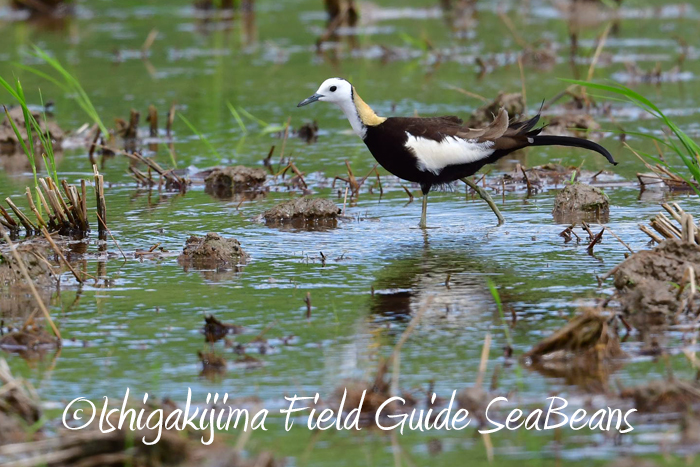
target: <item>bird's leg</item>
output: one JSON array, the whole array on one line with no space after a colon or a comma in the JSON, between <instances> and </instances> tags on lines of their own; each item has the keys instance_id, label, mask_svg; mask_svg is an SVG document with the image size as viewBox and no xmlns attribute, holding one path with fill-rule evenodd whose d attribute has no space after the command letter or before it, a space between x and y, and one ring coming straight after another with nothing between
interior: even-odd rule
<instances>
[{"instance_id":1,"label":"bird's leg","mask_svg":"<svg viewBox=\"0 0 700 467\"><path fill-rule=\"evenodd\" d=\"M461 179L464 183L475 191L489 206L497 217L498 219L498 226L502 225L505 221L497 206L488 192L484 188L479 186L469 178L465 177Z\"/></svg>"},{"instance_id":2,"label":"bird's leg","mask_svg":"<svg viewBox=\"0 0 700 467\"><path fill-rule=\"evenodd\" d=\"M427 226L427 205L428 195L426 192L423 196L422 201L422 210L421 219L419 225L419 227L425 229Z\"/></svg>"}]
</instances>

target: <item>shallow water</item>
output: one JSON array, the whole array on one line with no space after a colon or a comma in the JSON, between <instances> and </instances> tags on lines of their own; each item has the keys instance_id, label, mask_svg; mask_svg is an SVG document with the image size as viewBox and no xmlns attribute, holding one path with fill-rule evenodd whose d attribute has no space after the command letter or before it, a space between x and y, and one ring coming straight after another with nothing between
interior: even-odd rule
<instances>
[{"instance_id":1,"label":"shallow water","mask_svg":"<svg viewBox=\"0 0 700 467\"><path fill-rule=\"evenodd\" d=\"M626 248L608 235L590 256L583 245L565 244L551 214L555 188L529 198L522 192L495 196L508 223L499 229L485 202L465 199L463 186L430 195L427 232L417 228L421 199L410 202L400 184L386 175L383 197L364 188L336 229L312 232L272 229L253 219L275 203L300 195L277 181L263 201L214 200L198 185L184 195L139 189L126 174L127 160L118 156L105 162L109 227L126 253L159 244L171 253L155 259L122 261L115 246L109 243L110 259L86 259L89 274L104 266L103 277L80 287L65 273L51 309L67 341L60 354L33 363L5 353L13 372L35 383L43 400L59 403L78 397L122 397L125 388L183 401L189 386L200 401L211 391L259 397L266 408L281 408L283 395L319 392L328 396L347 378L373 375L379 356L389 354L414 313L429 303L424 318L401 352L401 389L427 388L431 381L441 395L475 384L485 332L493 336L486 379L499 370L499 393L510 393L514 403L544 406L549 394L565 395L574 404L585 404L593 395L565 378L543 376L502 355L507 338L486 280L496 283L507 312L516 358L595 298L612 293L610 283L599 289L595 276L604 274L623 259ZM482 103L449 89L452 84L485 96L521 90L517 64L501 57L519 49L488 2L481 2L468 40L455 39L435 5L414 1L387 1L360 30L359 42L364 51L380 45L410 49L408 58L384 63L370 54L352 53L347 46L321 56L314 54L315 33L324 27L320 1L258 2L252 27L237 16L231 23L201 19L186 1L148 2L105 0L79 4L76 16L51 32L0 13L0 76L18 75L29 95L40 85L45 98L55 100L57 121L66 129L78 128L88 119L71 98L33 75L13 67L10 62L37 64L25 54L33 42L62 60L82 83L107 125L136 107L144 118L149 103L158 106L162 122L172 101L210 140L228 164L260 165L273 144L278 158L281 141L276 135L243 135L224 103L228 101L271 124L318 119L322 131L316 144L288 139L284 154L291 154L317 196L328 196L342 206L344 186L329 187L327 177L344 174L347 159L358 177L367 173L375 163L336 108L319 104L299 110L294 106L328 76L349 77L365 99L383 115L467 115ZM697 8L658 1L639 1L622 10L617 33L609 39L595 77L625 77L624 59L633 57L641 68L671 70L681 49L672 38L679 35L691 46L678 81L636 87L693 132L699 103ZM602 141L621 163L613 169L600 157L565 148L536 148L493 167L492 176L511 171L516 161L529 167L553 161L616 173L620 188L606 188L612 203L609 227L636 251L646 247L647 238L636 226L658 212L663 193L639 194L634 175L645 168L610 132ZM589 432L517 432L492 436L498 463L542 465L539 456L576 463L583 452L605 461L623 453L652 454L676 426L647 422L618 445L613 438ZM384 465L392 460L391 438L370 433L314 436L307 432L275 430L271 435L253 434L251 449L272 449L295 465ZM557 62L547 72L526 66L527 99L532 111L566 86L556 77L571 77L566 24L550 2L533 1L531 10L507 1L508 13L528 42L547 38L559 49ZM235 364L232 350L216 346L229 360L229 371L215 382L202 377L197 352L206 348L200 332L206 313L247 328L237 341L249 342L267 327L272 350L258 357L264 365L251 370ZM216 232L239 239L252 260L238 272L184 270L175 259L189 235ZM487 462L482 442L469 432L410 433L399 439L402 453L419 465L431 462L450 465L467 455L476 463ZM209 167L221 162L176 118L174 136L178 168ZM604 384L627 386L667 376L664 360L637 357L623 362ZM64 151L57 169L72 182L91 174L85 147ZM628 130L658 132L657 123L618 103L612 108L616 122ZM671 351L670 364L677 376L692 377L694 372L678 349L683 333L674 332L661 345ZM20 195L30 180L29 172L0 172L0 196ZM599 23L581 32L580 52L588 57L606 23ZM399 33L426 38L445 56L437 65L435 52L424 53L405 41ZM510 63L477 80L476 56ZM159 34L145 61L141 59L140 46L154 27ZM637 332L622 345L631 354L641 346ZM697 198L677 197L689 212L698 206ZM306 321L306 294L311 293L312 318ZM161 145L157 158L165 166L170 156ZM577 73L586 75L588 59L582 58ZM603 128L616 128L602 117Z\"/></svg>"}]
</instances>

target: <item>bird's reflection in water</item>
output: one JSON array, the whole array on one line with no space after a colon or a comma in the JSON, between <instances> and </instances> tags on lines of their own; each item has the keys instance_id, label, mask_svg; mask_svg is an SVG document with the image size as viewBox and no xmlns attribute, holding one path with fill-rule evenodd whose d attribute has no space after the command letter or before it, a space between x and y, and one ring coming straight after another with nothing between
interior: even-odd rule
<instances>
[{"instance_id":1,"label":"bird's reflection in water","mask_svg":"<svg viewBox=\"0 0 700 467\"><path fill-rule=\"evenodd\" d=\"M484 334L498 320L497 307L486 283L486 275L495 271L471 255L467 246L460 250L449 249L433 250L427 240L423 247L408 250L398 259L390 261L376 273L367 309L369 313L360 317L355 324L355 331L350 342L336 347L326 354L326 367L328 371L328 385L335 385L344 378L363 378L376 373L379 356L387 349L393 349L412 318L425 307L421 319L412 335L414 339L410 345L424 345L430 342L430 348L425 355L437 358L449 347L458 346L467 353L471 342L475 343L474 355L478 354ZM404 352L410 347L406 344Z\"/></svg>"},{"instance_id":2,"label":"bird's reflection in water","mask_svg":"<svg viewBox=\"0 0 700 467\"><path fill-rule=\"evenodd\" d=\"M428 323L433 326L476 326L481 320L481 316L496 309L494 300L486 283L485 276L486 271L483 264L470 257L466 251L442 250L431 250L427 242L425 246L418 254L397 260L387 265L377 274L369 309L372 319L376 322L391 320L408 319L424 306L428 306L423 317L423 324Z\"/></svg>"}]
</instances>

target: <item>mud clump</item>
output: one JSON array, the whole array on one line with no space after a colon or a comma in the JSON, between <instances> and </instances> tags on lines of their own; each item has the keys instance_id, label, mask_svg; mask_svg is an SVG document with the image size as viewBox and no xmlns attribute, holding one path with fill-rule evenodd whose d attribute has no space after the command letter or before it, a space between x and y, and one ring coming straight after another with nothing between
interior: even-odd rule
<instances>
[{"instance_id":1,"label":"mud clump","mask_svg":"<svg viewBox=\"0 0 700 467\"><path fill-rule=\"evenodd\" d=\"M560 329L534 346L525 356L530 358L534 361L545 358L552 359L568 359L582 354L589 353L606 357L617 357L622 355L618 339L609 332L607 322L609 318L595 310L586 310L581 314L575 317Z\"/></svg>"},{"instance_id":2,"label":"mud clump","mask_svg":"<svg viewBox=\"0 0 700 467\"><path fill-rule=\"evenodd\" d=\"M11 7L17 10L26 10L35 15L52 15L57 16L66 14L72 11L70 0L33 0L29 1L25 0L11 0Z\"/></svg>"},{"instance_id":3,"label":"mud clump","mask_svg":"<svg viewBox=\"0 0 700 467\"><path fill-rule=\"evenodd\" d=\"M7 444L21 442L27 439L26 428L38 422L42 415L37 398L30 386L14 378L10 372L8 364L4 359L0 359L0 446Z\"/></svg>"},{"instance_id":4,"label":"mud clump","mask_svg":"<svg viewBox=\"0 0 700 467\"><path fill-rule=\"evenodd\" d=\"M225 238L216 233L209 233L204 237L191 236L187 241L182 253L178 258L178 261L185 266L191 266L197 269L204 269L234 267L247 261L248 256L242 248L238 240L231 238Z\"/></svg>"},{"instance_id":5,"label":"mud clump","mask_svg":"<svg viewBox=\"0 0 700 467\"><path fill-rule=\"evenodd\" d=\"M489 124L494 120L494 116L498 115L501 108L505 108L511 118L524 114L525 109L525 105L522 94L518 93L506 93L500 92L494 101L480 108L471 116L466 125L472 128L478 128Z\"/></svg>"},{"instance_id":6,"label":"mud clump","mask_svg":"<svg viewBox=\"0 0 700 467\"><path fill-rule=\"evenodd\" d=\"M0 336L0 348L7 351L14 352L27 359L38 359L44 351L52 349L57 349L61 347L61 341L57 338L49 333L41 326L31 320L20 329L17 329Z\"/></svg>"},{"instance_id":7,"label":"mud clump","mask_svg":"<svg viewBox=\"0 0 700 467\"><path fill-rule=\"evenodd\" d=\"M6 116L4 116L0 125L0 154L12 154L21 150L21 144L14 131L11 123ZM32 115L38 123L43 133L46 134L47 130L54 146L54 150L59 149L64 136L63 130L54 122L45 122L43 117L38 111L31 111ZM26 142L28 137L26 129L23 111L21 107L15 107L9 110L9 116L16 126L23 140ZM40 146L41 142L37 136L34 142L35 146Z\"/></svg>"},{"instance_id":8,"label":"mud clump","mask_svg":"<svg viewBox=\"0 0 700 467\"><path fill-rule=\"evenodd\" d=\"M562 378L569 384L576 385L590 392L599 393L607 393L609 375L619 367L619 363L614 360L626 356L621 349L619 336L608 327L609 317L594 309L585 309L582 313L573 318L561 328L542 340L523 356L530 359L528 366L544 376Z\"/></svg>"},{"instance_id":9,"label":"mud clump","mask_svg":"<svg viewBox=\"0 0 700 467\"><path fill-rule=\"evenodd\" d=\"M316 142L318 138L319 125L315 120L312 122L308 122L302 125L296 132L297 137L303 140L308 143Z\"/></svg>"},{"instance_id":10,"label":"mud clump","mask_svg":"<svg viewBox=\"0 0 700 467\"><path fill-rule=\"evenodd\" d=\"M200 375L209 378L215 378L225 373L227 368L227 363L224 357L212 351L199 351L198 356L202 365L202 370Z\"/></svg>"},{"instance_id":11,"label":"mud clump","mask_svg":"<svg viewBox=\"0 0 700 467\"><path fill-rule=\"evenodd\" d=\"M251 168L243 166L216 168L205 178L205 192L217 198L231 198L234 194L253 191L260 191L262 190L267 177L265 170L258 168Z\"/></svg>"},{"instance_id":12,"label":"mud clump","mask_svg":"<svg viewBox=\"0 0 700 467\"><path fill-rule=\"evenodd\" d=\"M360 426L371 426L374 422L379 408L391 397L391 379L387 373L388 361L382 361L373 380L356 379L346 380L334 391L334 399L341 400L345 395L345 408L349 412L360 407L359 420ZM381 413L390 415L399 412L398 404L392 402L385 406ZM415 407L416 401L408 394L402 394L405 401L402 408Z\"/></svg>"},{"instance_id":13,"label":"mud clump","mask_svg":"<svg viewBox=\"0 0 700 467\"><path fill-rule=\"evenodd\" d=\"M620 264L614 274L614 284L618 292L618 299L621 304L623 312L631 315L638 314L643 314L650 318L663 321L667 317L672 317L682 310L684 302L683 297L683 287L688 279L683 279L690 267L697 273L700 269L700 245L683 241L679 239L668 239L652 250L641 251L632 255ZM680 284L680 289L673 284Z\"/></svg>"},{"instance_id":14,"label":"mud clump","mask_svg":"<svg viewBox=\"0 0 700 467\"><path fill-rule=\"evenodd\" d=\"M243 327L238 325L223 323L211 315L205 317L205 324L202 331L205 336L206 342L213 343L225 338L227 336L233 334L239 334L243 332Z\"/></svg>"},{"instance_id":15,"label":"mud clump","mask_svg":"<svg viewBox=\"0 0 700 467\"><path fill-rule=\"evenodd\" d=\"M692 406L700 403L700 384L696 381L686 381L673 379L669 381L665 380L655 380L643 385L625 389L620 392L620 397L624 399L632 399L634 402L634 407L641 412L666 412L670 411L683 412Z\"/></svg>"},{"instance_id":16,"label":"mud clump","mask_svg":"<svg viewBox=\"0 0 700 467\"><path fill-rule=\"evenodd\" d=\"M320 225L327 226L336 226L340 209L332 200L322 199L299 198L281 203L274 207L264 212L262 217L267 225L279 225L290 224L298 227Z\"/></svg>"},{"instance_id":17,"label":"mud clump","mask_svg":"<svg viewBox=\"0 0 700 467\"><path fill-rule=\"evenodd\" d=\"M575 183L567 186L558 193L555 199L553 213L554 220L558 223L571 223L579 221L606 222L609 218L609 202L608 198L601 189L588 185L580 183Z\"/></svg>"},{"instance_id":18,"label":"mud clump","mask_svg":"<svg viewBox=\"0 0 700 467\"><path fill-rule=\"evenodd\" d=\"M4 318L25 316L36 307L36 301L17 264L11 254L5 251L0 251L0 310ZM47 303L55 290L56 282L54 272L49 264L39 259L41 257L51 257L47 249L40 244L32 242L25 242L17 247L17 251L20 255L35 286L41 298Z\"/></svg>"}]
</instances>

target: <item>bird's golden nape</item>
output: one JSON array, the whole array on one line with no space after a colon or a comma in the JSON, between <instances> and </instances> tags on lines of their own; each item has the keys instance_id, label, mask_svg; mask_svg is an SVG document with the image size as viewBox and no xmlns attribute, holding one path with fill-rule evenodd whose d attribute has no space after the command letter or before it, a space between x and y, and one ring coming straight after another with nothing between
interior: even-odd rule
<instances>
[{"instance_id":1,"label":"bird's golden nape","mask_svg":"<svg viewBox=\"0 0 700 467\"><path fill-rule=\"evenodd\" d=\"M369 126L377 126L386 121L386 118L378 116L374 111L358 94L353 86L352 91L353 103L362 124Z\"/></svg>"},{"instance_id":2,"label":"bird's golden nape","mask_svg":"<svg viewBox=\"0 0 700 467\"><path fill-rule=\"evenodd\" d=\"M540 135L542 128L536 128L540 118L539 114L527 120L511 121L506 110L502 108L492 123L484 128L474 129L466 127L461 119L455 116L425 117L380 117L359 95L355 89L348 81L341 78L330 78L322 83L315 94L301 102L299 107L317 101L334 103L343 111L356 134L360 137L379 164L386 170L400 179L419 184L424 195L420 226L426 228L427 197L433 186L449 184L461 180L487 202L501 225L504 220L496 204L485 189L476 185L470 178L485 165L493 163L513 152L530 146L569 146L594 151L602 155L612 164L616 164L612 156L603 146L582 138L548 135Z\"/></svg>"}]
</instances>

